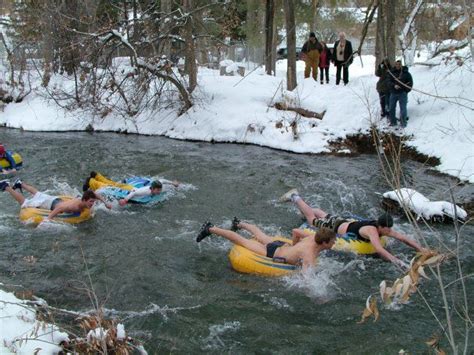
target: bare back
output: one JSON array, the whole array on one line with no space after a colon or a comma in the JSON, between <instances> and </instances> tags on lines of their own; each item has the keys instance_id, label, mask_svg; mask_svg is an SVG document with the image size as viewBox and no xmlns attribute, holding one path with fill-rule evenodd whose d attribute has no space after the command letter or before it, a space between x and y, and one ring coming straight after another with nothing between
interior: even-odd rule
<instances>
[{"instance_id":1,"label":"bare back","mask_svg":"<svg viewBox=\"0 0 474 355\"><path fill-rule=\"evenodd\" d=\"M319 254L320 249L315 242L313 238L309 237L303 239L295 245L285 245L277 249L275 253L276 257L284 258L288 263L294 265L302 263L305 265L307 264L314 265L316 258Z\"/></svg>"},{"instance_id":2,"label":"bare back","mask_svg":"<svg viewBox=\"0 0 474 355\"><path fill-rule=\"evenodd\" d=\"M87 208L80 198L75 198L73 199L59 202L56 206L54 210L58 209L62 212L60 213L67 212L71 213L76 212L81 212L85 209Z\"/></svg>"}]
</instances>

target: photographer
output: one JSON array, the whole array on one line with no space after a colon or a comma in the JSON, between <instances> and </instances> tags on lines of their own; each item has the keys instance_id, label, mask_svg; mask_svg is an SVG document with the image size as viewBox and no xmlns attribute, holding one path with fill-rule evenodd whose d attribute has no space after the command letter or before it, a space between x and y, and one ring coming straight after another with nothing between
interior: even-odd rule
<instances>
[{"instance_id":1,"label":"photographer","mask_svg":"<svg viewBox=\"0 0 474 355\"><path fill-rule=\"evenodd\" d=\"M381 108L381 118L388 117L389 113L390 87L390 72L392 68L391 64L387 56L377 67L375 74L379 79L376 85L376 89L379 95Z\"/></svg>"}]
</instances>

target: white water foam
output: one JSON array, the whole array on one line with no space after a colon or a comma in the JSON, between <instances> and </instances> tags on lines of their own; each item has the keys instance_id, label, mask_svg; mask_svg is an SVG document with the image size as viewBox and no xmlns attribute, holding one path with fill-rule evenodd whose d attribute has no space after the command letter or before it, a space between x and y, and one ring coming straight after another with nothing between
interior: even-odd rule
<instances>
[{"instance_id":1,"label":"white water foam","mask_svg":"<svg viewBox=\"0 0 474 355\"><path fill-rule=\"evenodd\" d=\"M288 289L302 291L309 297L320 303L325 303L333 299L342 292L336 282L336 276L347 269L347 265L337 261L332 258L319 257L317 266L304 272L298 272L286 277L282 279Z\"/></svg>"},{"instance_id":2,"label":"white water foam","mask_svg":"<svg viewBox=\"0 0 474 355\"><path fill-rule=\"evenodd\" d=\"M222 324L213 325L209 326L209 336L204 339L204 349L209 350L213 350L225 347L228 347L222 339L221 335L228 332L234 332L240 329L241 325L240 321L226 321Z\"/></svg>"},{"instance_id":3,"label":"white water foam","mask_svg":"<svg viewBox=\"0 0 474 355\"><path fill-rule=\"evenodd\" d=\"M112 309L104 309L104 314L114 316L118 316L124 321L129 319L136 318L145 317L156 313L160 314L165 322L169 320L169 314L176 314L181 311L186 310L196 309L201 307L200 305L187 307L169 307L168 305L160 306L156 304L152 303L142 311L119 311Z\"/></svg>"}]
</instances>

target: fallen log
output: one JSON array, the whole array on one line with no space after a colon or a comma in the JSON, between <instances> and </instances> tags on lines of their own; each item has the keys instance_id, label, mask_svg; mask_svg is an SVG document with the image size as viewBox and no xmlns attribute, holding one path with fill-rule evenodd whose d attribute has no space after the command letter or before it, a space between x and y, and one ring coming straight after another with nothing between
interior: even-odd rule
<instances>
[{"instance_id":1,"label":"fallen log","mask_svg":"<svg viewBox=\"0 0 474 355\"><path fill-rule=\"evenodd\" d=\"M292 111L296 112L302 116L305 117L310 118L323 119L324 115L326 111L324 111L321 113L316 112L301 108L288 106L282 103L276 102L278 103L275 103L274 107L279 110Z\"/></svg>"}]
</instances>

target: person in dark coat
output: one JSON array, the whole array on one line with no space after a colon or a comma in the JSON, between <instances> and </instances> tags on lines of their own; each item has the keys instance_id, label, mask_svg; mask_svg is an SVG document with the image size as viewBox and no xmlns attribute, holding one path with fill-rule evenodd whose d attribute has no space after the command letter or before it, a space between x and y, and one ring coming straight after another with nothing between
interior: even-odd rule
<instances>
[{"instance_id":1,"label":"person in dark coat","mask_svg":"<svg viewBox=\"0 0 474 355\"><path fill-rule=\"evenodd\" d=\"M331 57L331 53L326 44L324 41L320 41L322 49L321 51L319 63L320 75L320 83L323 84L324 82L324 78L326 75L326 83L329 84L329 69Z\"/></svg>"},{"instance_id":2,"label":"person in dark coat","mask_svg":"<svg viewBox=\"0 0 474 355\"><path fill-rule=\"evenodd\" d=\"M407 123L407 97L413 86L413 80L411 75L408 70L408 67L402 65L401 61L397 60L393 69L390 75L390 108L389 112L390 116L390 125L394 126L398 123L395 114L397 101L399 102L400 110L400 123L401 127L406 127Z\"/></svg>"},{"instance_id":3,"label":"person in dark coat","mask_svg":"<svg viewBox=\"0 0 474 355\"><path fill-rule=\"evenodd\" d=\"M339 85L341 78L341 71L342 71L344 86L349 82L349 67L353 60L353 54L352 45L350 41L345 39L345 32L340 32L339 36L339 40L335 42L334 46L333 55L332 59L337 69L336 74L336 85Z\"/></svg>"},{"instance_id":4,"label":"person in dark coat","mask_svg":"<svg viewBox=\"0 0 474 355\"><path fill-rule=\"evenodd\" d=\"M392 68L391 64L388 58L384 58L384 60L377 67L375 74L379 79L376 85L376 89L379 95L380 102L381 108L381 117L389 117L389 108L390 86L390 72Z\"/></svg>"},{"instance_id":5,"label":"person in dark coat","mask_svg":"<svg viewBox=\"0 0 474 355\"><path fill-rule=\"evenodd\" d=\"M304 74L305 78L309 78L312 71L312 76L315 81L317 81L319 60L320 60L320 55L322 48L321 44L318 41L314 32L310 32L308 41L305 42L302 48L301 52L302 58L306 63Z\"/></svg>"}]
</instances>

